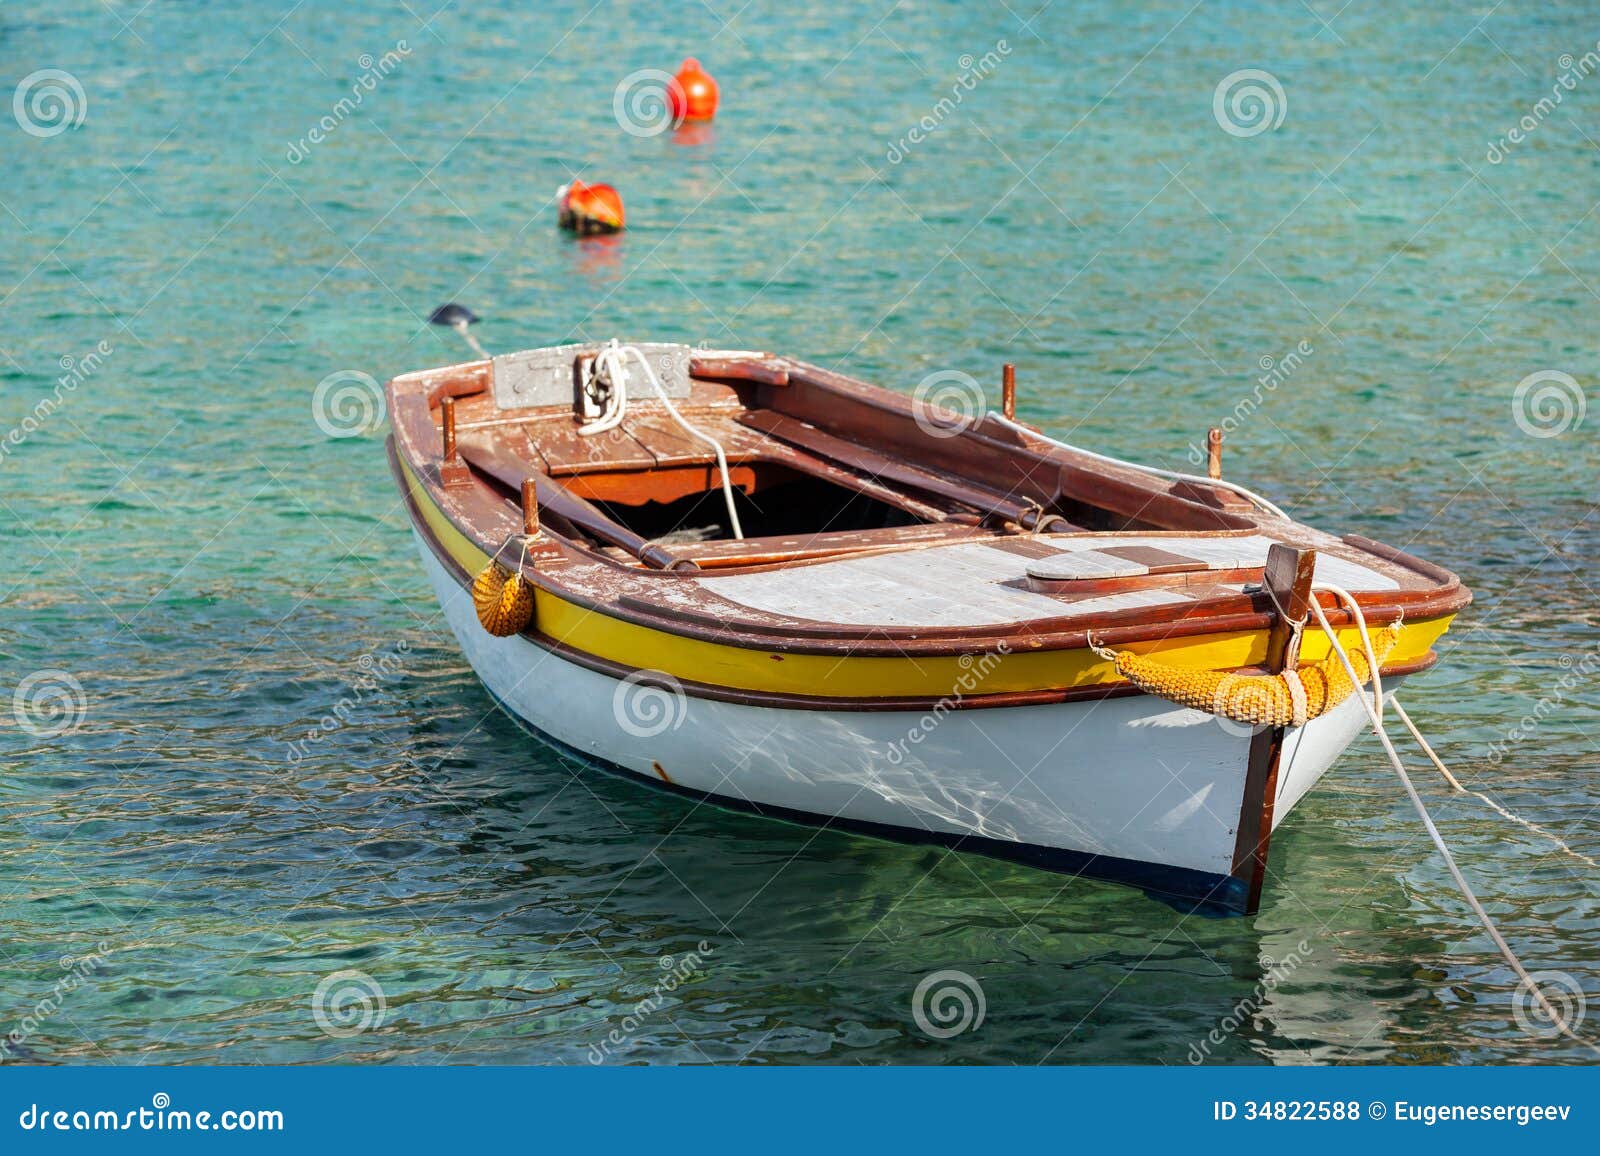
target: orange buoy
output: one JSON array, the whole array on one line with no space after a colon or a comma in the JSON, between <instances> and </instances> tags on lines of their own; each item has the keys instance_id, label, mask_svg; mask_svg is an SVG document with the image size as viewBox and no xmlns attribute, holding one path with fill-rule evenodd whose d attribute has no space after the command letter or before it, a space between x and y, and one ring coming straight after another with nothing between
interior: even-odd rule
<instances>
[{"instance_id":1,"label":"orange buoy","mask_svg":"<svg viewBox=\"0 0 1600 1156\"><path fill-rule=\"evenodd\" d=\"M714 118L718 104L719 90L714 79L705 72L697 59L691 57L684 60L675 78L675 84L668 89L669 108L675 122L692 121L708 121Z\"/></svg>"},{"instance_id":2,"label":"orange buoy","mask_svg":"<svg viewBox=\"0 0 1600 1156\"><path fill-rule=\"evenodd\" d=\"M625 217L620 194L609 184L586 184L576 179L558 191L558 223L560 227L584 235L614 233L624 229Z\"/></svg>"}]
</instances>

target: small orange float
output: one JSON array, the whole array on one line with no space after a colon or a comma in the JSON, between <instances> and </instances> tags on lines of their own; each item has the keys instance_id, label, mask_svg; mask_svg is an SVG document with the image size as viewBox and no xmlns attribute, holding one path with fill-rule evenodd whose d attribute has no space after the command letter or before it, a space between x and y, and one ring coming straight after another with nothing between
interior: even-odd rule
<instances>
[{"instance_id":1,"label":"small orange float","mask_svg":"<svg viewBox=\"0 0 1600 1156\"><path fill-rule=\"evenodd\" d=\"M615 233L624 229L625 217L621 196L613 187L607 184L586 184L576 179L558 191L558 223L560 227L584 235Z\"/></svg>"}]
</instances>

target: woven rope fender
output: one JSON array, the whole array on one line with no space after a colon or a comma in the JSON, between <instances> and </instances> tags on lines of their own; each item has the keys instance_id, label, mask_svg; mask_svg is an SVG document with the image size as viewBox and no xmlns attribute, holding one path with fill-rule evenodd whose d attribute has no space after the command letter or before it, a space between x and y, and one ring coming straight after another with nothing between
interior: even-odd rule
<instances>
[{"instance_id":1,"label":"woven rope fender","mask_svg":"<svg viewBox=\"0 0 1600 1156\"><path fill-rule=\"evenodd\" d=\"M1297 726L1322 715L1348 698L1356 688L1336 656L1277 675L1242 675L1229 672L1183 669L1127 651L1116 651L1091 643L1091 648L1102 658L1112 662L1117 671L1140 689L1173 702L1242 723L1274 727ZM1371 634L1373 649L1380 666L1395 647L1402 628L1399 620ZM1362 683L1369 681L1371 672L1363 649L1352 649L1349 658Z\"/></svg>"},{"instance_id":2,"label":"woven rope fender","mask_svg":"<svg viewBox=\"0 0 1600 1156\"><path fill-rule=\"evenodd\" d=\"M533 587L519 574L513 574L497 563L492 562L474 579L472 597L480 623L487 632L498 637L506 637L522 631L532 620L535 608Z\"/></svg>"}]
</instances>

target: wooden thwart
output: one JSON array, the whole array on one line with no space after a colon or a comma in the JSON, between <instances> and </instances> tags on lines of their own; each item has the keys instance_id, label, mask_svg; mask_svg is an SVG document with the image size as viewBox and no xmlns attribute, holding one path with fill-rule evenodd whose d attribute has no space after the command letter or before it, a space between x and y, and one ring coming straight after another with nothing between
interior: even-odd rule
<instances>
[{"instance_id":1,"label":"wooden thwart","mask_svg":"<svg viewBox=\"0 0 1600 1156\"><path fill-rule=\"evenodd\" d=\"M521 495L527 501L529 483L535 487L536 506L559 518L575 530L595 540L620 547L650 566L661 569L696 568L693 563L621 526L588 501L575 495L552 479L533 470L517 458L499 452L496 442L485 445L470 441L461 448L462 456L487 475Z\"/></svg>"}]
</instances>

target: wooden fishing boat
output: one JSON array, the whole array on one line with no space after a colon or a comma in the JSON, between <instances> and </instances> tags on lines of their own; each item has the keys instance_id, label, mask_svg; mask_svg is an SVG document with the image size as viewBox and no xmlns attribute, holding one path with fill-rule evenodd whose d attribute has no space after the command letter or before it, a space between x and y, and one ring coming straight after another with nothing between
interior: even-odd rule
<instances>
[{"instance_id":1,"label":"wooden fishing boat","mask_svg":"<svg viewBox=\"0 0 1600 1156\"><path fill-rule=\"evenodd\" d=\"M1471 595L1453 574L1383 544L1312 530L1221 477L1165 474L1068 446L1014 420L1010 366L1002 412L962 415L785 356L616 342L530 350L401 376L389 383L390 458L431 581L467 659L502 708L553 745L666 790L765 816L950 847L1123 882L1197 906L1246 913L1258 905L1273 830L1365 725L1361 692L1339 687L1326 635L1299 627L1315 598L1351 655L1363 653L1355 616L1313 581L1343 586L1386 639L1377 660L1386 692L1436 661L1433 645ZM1290 705L1236 710L1237 691Z\"/></svg>"}]
</instances>

